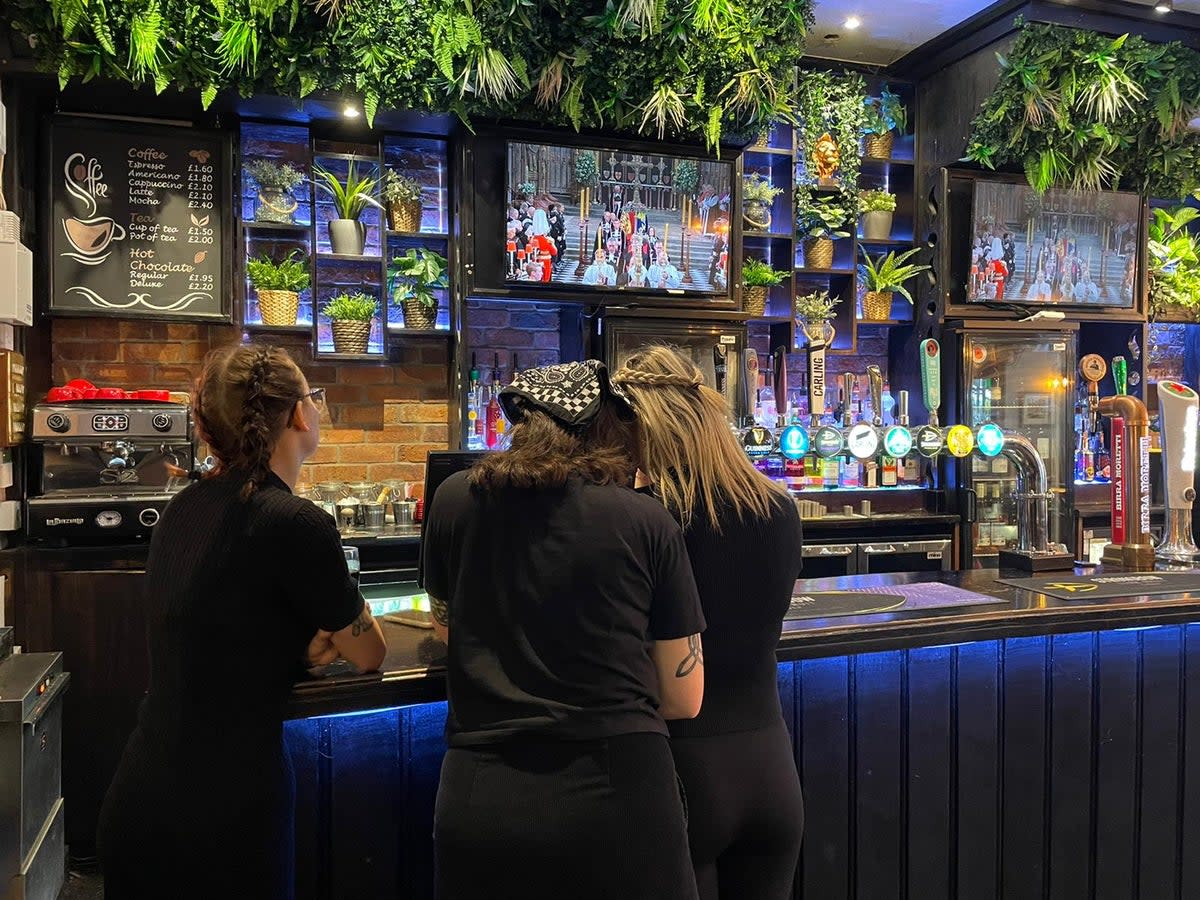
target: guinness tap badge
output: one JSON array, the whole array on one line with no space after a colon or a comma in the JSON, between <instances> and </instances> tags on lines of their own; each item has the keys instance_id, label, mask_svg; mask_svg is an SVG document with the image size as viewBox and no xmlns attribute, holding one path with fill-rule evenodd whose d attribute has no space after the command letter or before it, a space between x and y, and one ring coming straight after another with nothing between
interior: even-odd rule
<instances>
[{"instance_id":1,"label":"guinness tap badge","mask_svg":"<svg viewBox=\"0 0 1200 900\"><path fill-rule=\"evenodd\" d=\"M743 437L743 448L749 458L754 459L762 458L770 454L774 447L774 439L772 433L769 429L758 426L748 428Z\"/></svg>"}]
</instances>

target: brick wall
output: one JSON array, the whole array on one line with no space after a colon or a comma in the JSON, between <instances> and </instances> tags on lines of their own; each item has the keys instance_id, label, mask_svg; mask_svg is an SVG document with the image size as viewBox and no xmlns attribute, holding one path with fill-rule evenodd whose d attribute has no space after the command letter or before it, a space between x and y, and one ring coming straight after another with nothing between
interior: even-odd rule
<instances>
[{"instance_id":1,"label":"brick wall","mask_svg":"<svg viewBox=\"0 0 1200 900\"><path fill-rule=\"evenodd\" d=\"M449 357L446 339L413 342L402 347L402 364L333 364L311 358L311 344L302 336L272 336L270 341L286 348L304 370L310 384L327 388L331 421L323 427L320 448L301 473L305 485L325 481L394 480L423 481L425 454L432 449L446 449L448 440ZM149 323L83 319L54 319L52 325L53 382L57 384L83 377L99 385L190 390L206 354L212 349L242 338L241 332L230 326Z\"/></svg>"},{"instance_id":2,"label":"brick wall","mask_svg":"<svg viewBox=\"0 0 1200 900\"><path fill-rule=\"evenodd\" d=\"M555 364L561 361L560 313L557 306L524 302L503 302L468 299L466 320L467 346L471 348L484 380L489 380L497 354L504 383L510 381L514 352L517 358L518 369Z\"/></svg>"}]
</instances>

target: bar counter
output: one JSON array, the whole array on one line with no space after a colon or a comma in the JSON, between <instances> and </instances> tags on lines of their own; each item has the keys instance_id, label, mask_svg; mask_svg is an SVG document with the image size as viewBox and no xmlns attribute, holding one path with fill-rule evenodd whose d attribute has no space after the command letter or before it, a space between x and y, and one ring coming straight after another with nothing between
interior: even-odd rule
<instances>
[{"instance_id":1,"label":"bar counter","mask_svg":"<svg viewBox=\"0 0 1200 900\"><path fill-rule=\"evenodd\" d=\"M997 582L998 577L1021 577L1026 574L1013 570L984 569L961 572L886 574L798 580L793 594L937 582L995 598L994 604L792 620L784 622L777 657L782 662L1019 637L1101 631L1200 621L1200 573L1196 579L1196 590L1175 595L1131 596L1116 599L1068 601ZM360 676L344 663L327 669L322 675L296 684L291 707L292 718L352 712L445 699L445 646L429 630L382 622L389 650L381 671ZM1074 569L1076 575L1103 575L1103 567Z\"/></svg>"}]
</instances>

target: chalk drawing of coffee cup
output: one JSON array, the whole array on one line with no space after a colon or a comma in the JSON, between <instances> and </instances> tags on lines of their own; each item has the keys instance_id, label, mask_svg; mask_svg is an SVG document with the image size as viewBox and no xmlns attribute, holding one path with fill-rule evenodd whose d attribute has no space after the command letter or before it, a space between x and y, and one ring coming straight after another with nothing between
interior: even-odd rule
<instances>
[{"instance_id":1,"label":"chalk drawing of coffee cup","mask_svg":"<svg viewBox=\"0 0 1200 900\"><path fill-rule=\"evenodd\" d=\"M71 217L63 218L63 227L67 238L77 253L68 252L63 254L86 264L95 265L107 258L109 245L114 241L124 240L126 234L125 229L108 216L101 216L87 219Z\"/></svg>"}]
</instances>

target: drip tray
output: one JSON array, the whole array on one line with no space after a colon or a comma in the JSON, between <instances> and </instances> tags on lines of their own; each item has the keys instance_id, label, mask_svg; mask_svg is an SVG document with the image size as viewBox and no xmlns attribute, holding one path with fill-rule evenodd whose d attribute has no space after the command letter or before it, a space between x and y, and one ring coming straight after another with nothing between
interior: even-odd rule
<instances>
[{"instance_id":1,"label":"drip tray","mask_svg":"<svg viewBox=\"0 0 1200 900\"><path fill-rule=\"evenodd\" d=\"M805 591L798 585L785 616L785 621L933 609L986 604L1005 605L1009 602L937 582L855 589Z\"/></svg>"}]
</instances>

